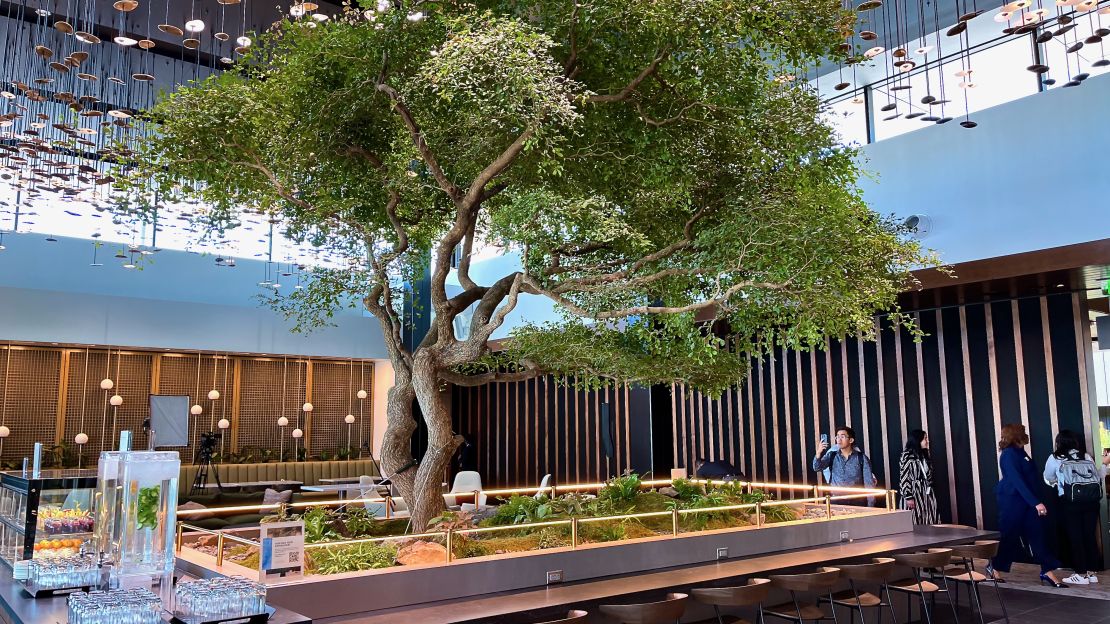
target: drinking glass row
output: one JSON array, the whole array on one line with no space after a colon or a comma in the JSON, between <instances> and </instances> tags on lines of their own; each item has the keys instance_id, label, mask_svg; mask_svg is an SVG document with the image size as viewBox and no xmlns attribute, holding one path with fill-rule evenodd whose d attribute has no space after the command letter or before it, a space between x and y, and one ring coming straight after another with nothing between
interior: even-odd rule
<instances>
[{"instance_id":1,"label":"drinking glass row","mask_svg":"<svg viewBox=\"0 0 1110 624\"><path fill-rule=\"evenodd\" d=\"M160 599L148 589L141 588L123 590L78 592L69 595L67 600L69 624L163 624L161 617L162 608Z\"/></svg>"}]
</instances>

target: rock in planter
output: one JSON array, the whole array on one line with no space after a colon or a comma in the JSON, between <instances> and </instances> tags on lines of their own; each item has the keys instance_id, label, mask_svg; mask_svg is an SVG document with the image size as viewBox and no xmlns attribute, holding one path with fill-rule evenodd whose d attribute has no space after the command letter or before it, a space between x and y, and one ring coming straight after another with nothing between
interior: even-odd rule
<instances>
[{"instance_id":1,"label":"rock in planter","mask_svg":"<svg viewBox=\"0 0 1110 624\"><path fill-rule=\"evenodd\" d=\"M396 557L398 565L442 564L446 562L446 548L438 543L423 541L414 541L400 548Z\"/></svg>"},{"instance_id":2,"label":"rock in planter","mask_svg":"<svg viewBox=\"0 0 1110 624\"><path fill-rule=\"evenodd\" d=\"M671 487L664 487L660 489L659 488L658 492L663 495L672 498L678 498L678 494L677 490Z\"/></svg>"}]
</instances>

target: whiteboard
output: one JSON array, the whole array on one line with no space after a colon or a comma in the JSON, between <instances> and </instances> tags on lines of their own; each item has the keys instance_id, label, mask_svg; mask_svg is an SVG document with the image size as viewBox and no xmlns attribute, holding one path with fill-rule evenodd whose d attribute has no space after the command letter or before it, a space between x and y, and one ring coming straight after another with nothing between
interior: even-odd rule
<instances>
[{"instance_id":1,"label":"whiteboard","mask_svg":"<svg viewBox=\"0 0 1110 624\"><path fill-rule=\"evenodd\" d=\"M188 445L189 413L189 396L150 395L151 428L156 432L155 439L156 447L182 447Z\"/></svg>"}]
</instances>

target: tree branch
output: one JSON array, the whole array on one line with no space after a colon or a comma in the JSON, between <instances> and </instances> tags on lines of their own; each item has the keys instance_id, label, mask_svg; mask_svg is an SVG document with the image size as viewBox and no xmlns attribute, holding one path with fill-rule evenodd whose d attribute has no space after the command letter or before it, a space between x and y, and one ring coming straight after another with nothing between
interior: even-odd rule
<instances>
[{"instance_id":1,"label":"tree branch","mask_svg":"<svg viewBox=\"0 0 1110 624\"><path fill-rule=\"evenodd\" d=\"M649 125L655 127L660 127L672 124L684 119L684 113L698 104L698 102L693 102L685 106L675 115L669 118L658 120L651 117L644 112L639 102L636 102L634 106L643 121Z\"/></svg>"},{"instance_id":2,"label":"tree branch","mask_svg":"<svg viewBox=\"0 0 1110 624\"><path fill-rule=\"evenodd\" d=\"M347 148L346 153L360 157L370 162L373 167L381 171L384 171L385 167L384 163L378 155L365 149L360 146L351 146Z\"/></svg>"},{"instance_id":3,"label":"tree branch","mask_svg":"<svg viewBox=\"0 0 1110 624\"><path fill-rule=\"evenodd\" d=\"M670 51L669 48L665 48L659 52L648 66L628 84L624 87L616 94L590 96L585 100L590 103L614 103L621 102L629 98L632 94L645 79L655 73L662 61L668 57Z\"/></svg>"},{"instance_id":4,"label":"tree branch","mask_svg":"<svg viewBox=\"0 0 1110 624\"><path fill-rule=\"evenodd\" d=\"M542 370L528 366L524 370L509 372L493 372L476 375L466 375L446 369L441 370L439 374L442 379L458 386L472 387L484 385L493 382L506 382L523 381L535 378L543 374Z\"/></svg>"},{"instance_id":5,"label":"tree branch","mask_svg":"<svg viewBox=\"0 0 1110 624\"><path fill-rule=\"evenodd\" d=\"M679 314L697 311L716 306L742 290L749 288L759 288L767 290L787 290L793 281L791 279L781 283L756 281L746 281L738 282L719 295L702 301L681 306L635 306L622 309L591 312L581 307L557 292L544 289L529 278L524 291L533 294L545 295L575 315L596 320L616 319L649 314Z\"/></svg>"},{"instance_id":6,"label":"tree branch","mask_svg":"<svg viewBox=\"0 0 1110 624\"><path fill-rule=\"evenodd\" d=\"M480 202L486 185L502 173L512 164L523 149L527 141L534 133L535 129L530 127L524 131L491 163L474 179L462 201L463 205L470 206Z\"/></svg>"},{"instance_id":7,"label":"tree branch","mask_svg":"<svg viewBox=\"0 0 1110 624\"><path fill-rule=\"evenodd\" d=\"M568 279L557 287L554 292L567 292L582 286L618 280L630 276L648 264L665 259L692 245L694 240L694 225L712 210L710 205L706 204L701 207L688 219L683 228L683 239L640 258L625 269L602 275ZM548 276L553 275L558 265L553 263L543 273Z\"/></svg>"},{"instance_id":8,"label":"tree branch","mask_svg":"<svg viewBox=\"0 0 1110 624\"><path fill-rule=\"evenodd\" d=\"M434 154L426 142L423 132L410 111L401 99L400 94L389 85L382 83L377 85L377 90L385 94L390 98L394 109L400 116L409 132L416 147L425 163L439 184L441 188L454 202L458 203L460 199L460 190L447 177L440 166Z\"/></svg>"},{"instance_id":9,"label":"tree branch","mask_svg":"<svg viewBox=\"0 0 1110 624\"><path fill-rule=\"evenodd\" d=\"M469 277L469 272L473 250L475 235L473 228L470 229L464 239L461 259L457 271L458 279L461 286L469 291L478 287L476 283Z\"/></svg>"},{"instance_id":10,"label":"tree branch","mask_svg":"<svg viewBox=\"0 0 1110 624\"><path fill-rule=\"evenodd\" d=\"M572 11L570 16L569 33L569 45L570 53L564 65L564 77L570 78L577 73L578 46L577 35L577 25L579 9L580 8L578 0L571 0L572 6Z\"/></svg>"}]
</instances>

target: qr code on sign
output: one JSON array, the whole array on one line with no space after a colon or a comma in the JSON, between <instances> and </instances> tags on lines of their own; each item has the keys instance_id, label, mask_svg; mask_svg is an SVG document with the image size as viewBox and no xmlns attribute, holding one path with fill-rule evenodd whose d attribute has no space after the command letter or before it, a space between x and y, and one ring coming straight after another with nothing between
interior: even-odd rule
<instances>
[{"instance_id":1,"label":"qr code on sign","mask_svg":"<svg viewBox=\"0 0 1110 624\"><path fill-rule=\"evenodd\" d=\"M288 558L291 563L300 563L300 552L295 551L289 553Z\"/></svg>"}]
</instances>

